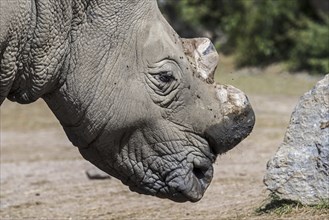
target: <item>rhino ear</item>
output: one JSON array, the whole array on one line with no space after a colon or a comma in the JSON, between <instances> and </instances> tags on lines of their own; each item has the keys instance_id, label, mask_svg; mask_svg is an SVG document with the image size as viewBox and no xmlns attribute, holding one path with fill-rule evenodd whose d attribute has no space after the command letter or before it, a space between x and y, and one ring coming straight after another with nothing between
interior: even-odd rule
<instances>
[{"instance_id":1,"label":"rhino ear","mask_svg":"<svg viewBox=\"0 0 329 220\"><path fill-rule=\"evenodd\" d=\"M192 38L190 39L182 38L182 42L184 49L185 54L189 59L192 63L196 69L198 74L205 80L209 83L213 83L214 79L214 74L218 64L219 60L219 56L214 46L211 41L207 38Z\"/></svg>"}]
</instances>

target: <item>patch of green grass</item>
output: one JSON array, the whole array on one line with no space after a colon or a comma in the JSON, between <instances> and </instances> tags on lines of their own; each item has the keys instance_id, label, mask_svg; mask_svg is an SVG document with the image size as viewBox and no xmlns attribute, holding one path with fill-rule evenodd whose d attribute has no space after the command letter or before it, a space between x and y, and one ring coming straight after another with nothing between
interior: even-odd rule
<instances>
[{"instance_id":1,"label":"patch of green grass","mask_svg":"<svg viewBox=\"0 0 329 220\"><path fill-rule=\"evenodd\" d=\"M255 210L257 215L266 214L271 214L273 213L280 216L291 213L294 209L298 209L298 208L302 207L302 204L298 202L290 200L282 199L280 199L277 195L273 194L270 194L269 198L267 199L263 205Z\"/></svg>"},{"instance_id":2,"label":"patch of green grass","mask_svg":"<svg viewBox=\"0 0 329 220\"><path fill-rule=\"evenodd\" d=\"M256 215L269 215L274 214L278 216L288 215L289 214L293 215L297 213L310 214L318 215L320 216L329 214L329 200L323 200L318 204L313 206L309 206L303 205L299 202L285 199L281 199L280 197L275 194L270 194L269 196L260 207L255 210Z\"/></svg>"},{"instance_id":3,"label":"patch of green grass","mask_svg":"<svg viewBox=\"0 0 329 220\"><path fill-rule=\"evenodd\" d=\"M329 199L322 199L320 203L314 206L313 207L318 210L328 210L329 212Z\"/></svg>"}]
</instances>

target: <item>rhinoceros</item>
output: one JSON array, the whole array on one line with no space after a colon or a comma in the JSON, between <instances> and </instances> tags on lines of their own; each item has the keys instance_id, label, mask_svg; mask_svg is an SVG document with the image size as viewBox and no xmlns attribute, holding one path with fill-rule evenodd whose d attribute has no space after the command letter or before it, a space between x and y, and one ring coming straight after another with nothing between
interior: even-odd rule
<instances>
[{"instance_id":1,"label":"rhinoceros","mask_svg":"<svg viewBox=\"0 0 329 220\"><path fill-rule=\"evenodd\" d=\"M202 198L213 177L213 164L217 156L226 152L235 146L251 133L255 120L254 112L245 94L232 86L214 83L214 74L218 61L218 54L209 39L204 38L186 39L180 38L166 21L159 10L155 0L46 0L42 1L28 0L1 0L0 53L1 58L0 81L0 99L1 103L6 99L23 104L28 104L40 98L44 100L60 122L69 139L79 150L83 157L102 170L121 181L133 191L179 202L191 201L196 202Z\"/></svg>"}]
</instances>

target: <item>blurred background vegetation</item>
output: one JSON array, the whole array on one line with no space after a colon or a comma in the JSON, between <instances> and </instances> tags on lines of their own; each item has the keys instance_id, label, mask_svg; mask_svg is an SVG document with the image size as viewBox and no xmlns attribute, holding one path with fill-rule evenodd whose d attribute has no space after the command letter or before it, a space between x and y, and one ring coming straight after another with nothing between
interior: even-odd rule
<instances>
[{"instance_id":1,"label":"blurred background vegetation","mask_svg":"<svg viewBox=\"0 0 329 220\"><path fill-rule=\"evenodd\" d=\"M160 8L169 22L182 37L198 37L203 36L211 38L218 50L226 55L233 55L234 59L235 65L239 67L248 66L265 66L274 63L284 63L288 71L305 71L315 74L324 74L329 73L329 0L158 0Z\"/></svg>"}]
</instances>

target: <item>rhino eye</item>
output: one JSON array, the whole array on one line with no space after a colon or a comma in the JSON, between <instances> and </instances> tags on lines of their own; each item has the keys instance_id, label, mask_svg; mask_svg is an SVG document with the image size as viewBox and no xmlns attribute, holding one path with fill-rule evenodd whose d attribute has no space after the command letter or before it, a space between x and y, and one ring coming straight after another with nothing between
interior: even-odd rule
<instances>
[{"instance_id":1,"label":"rhino eye","mask_svg":"<svg viewBox=\"0 0 329 220\"><path fill-rule=\"evenodd\" d=\"M145 77L147 88L151 97L155 103L162 107L167 107L174 101L179 90L181 84L182 74L181 69L175 61L169 60L163 60L153 65L148 67L148 71L146 72Z\"/></svg>"},{"instance_id":2,"label":"rhino eye","mask_svg":"<svg viewBox=\"0 0 329 220\"><path fill-rule=\"evenodd\" d=\"M169 83L177 79L174 77L172 72L170 71L162 71L164 72L160 72L158 76L159 81L163 82L164 83Z\"/></svg>"}]
</instances>

